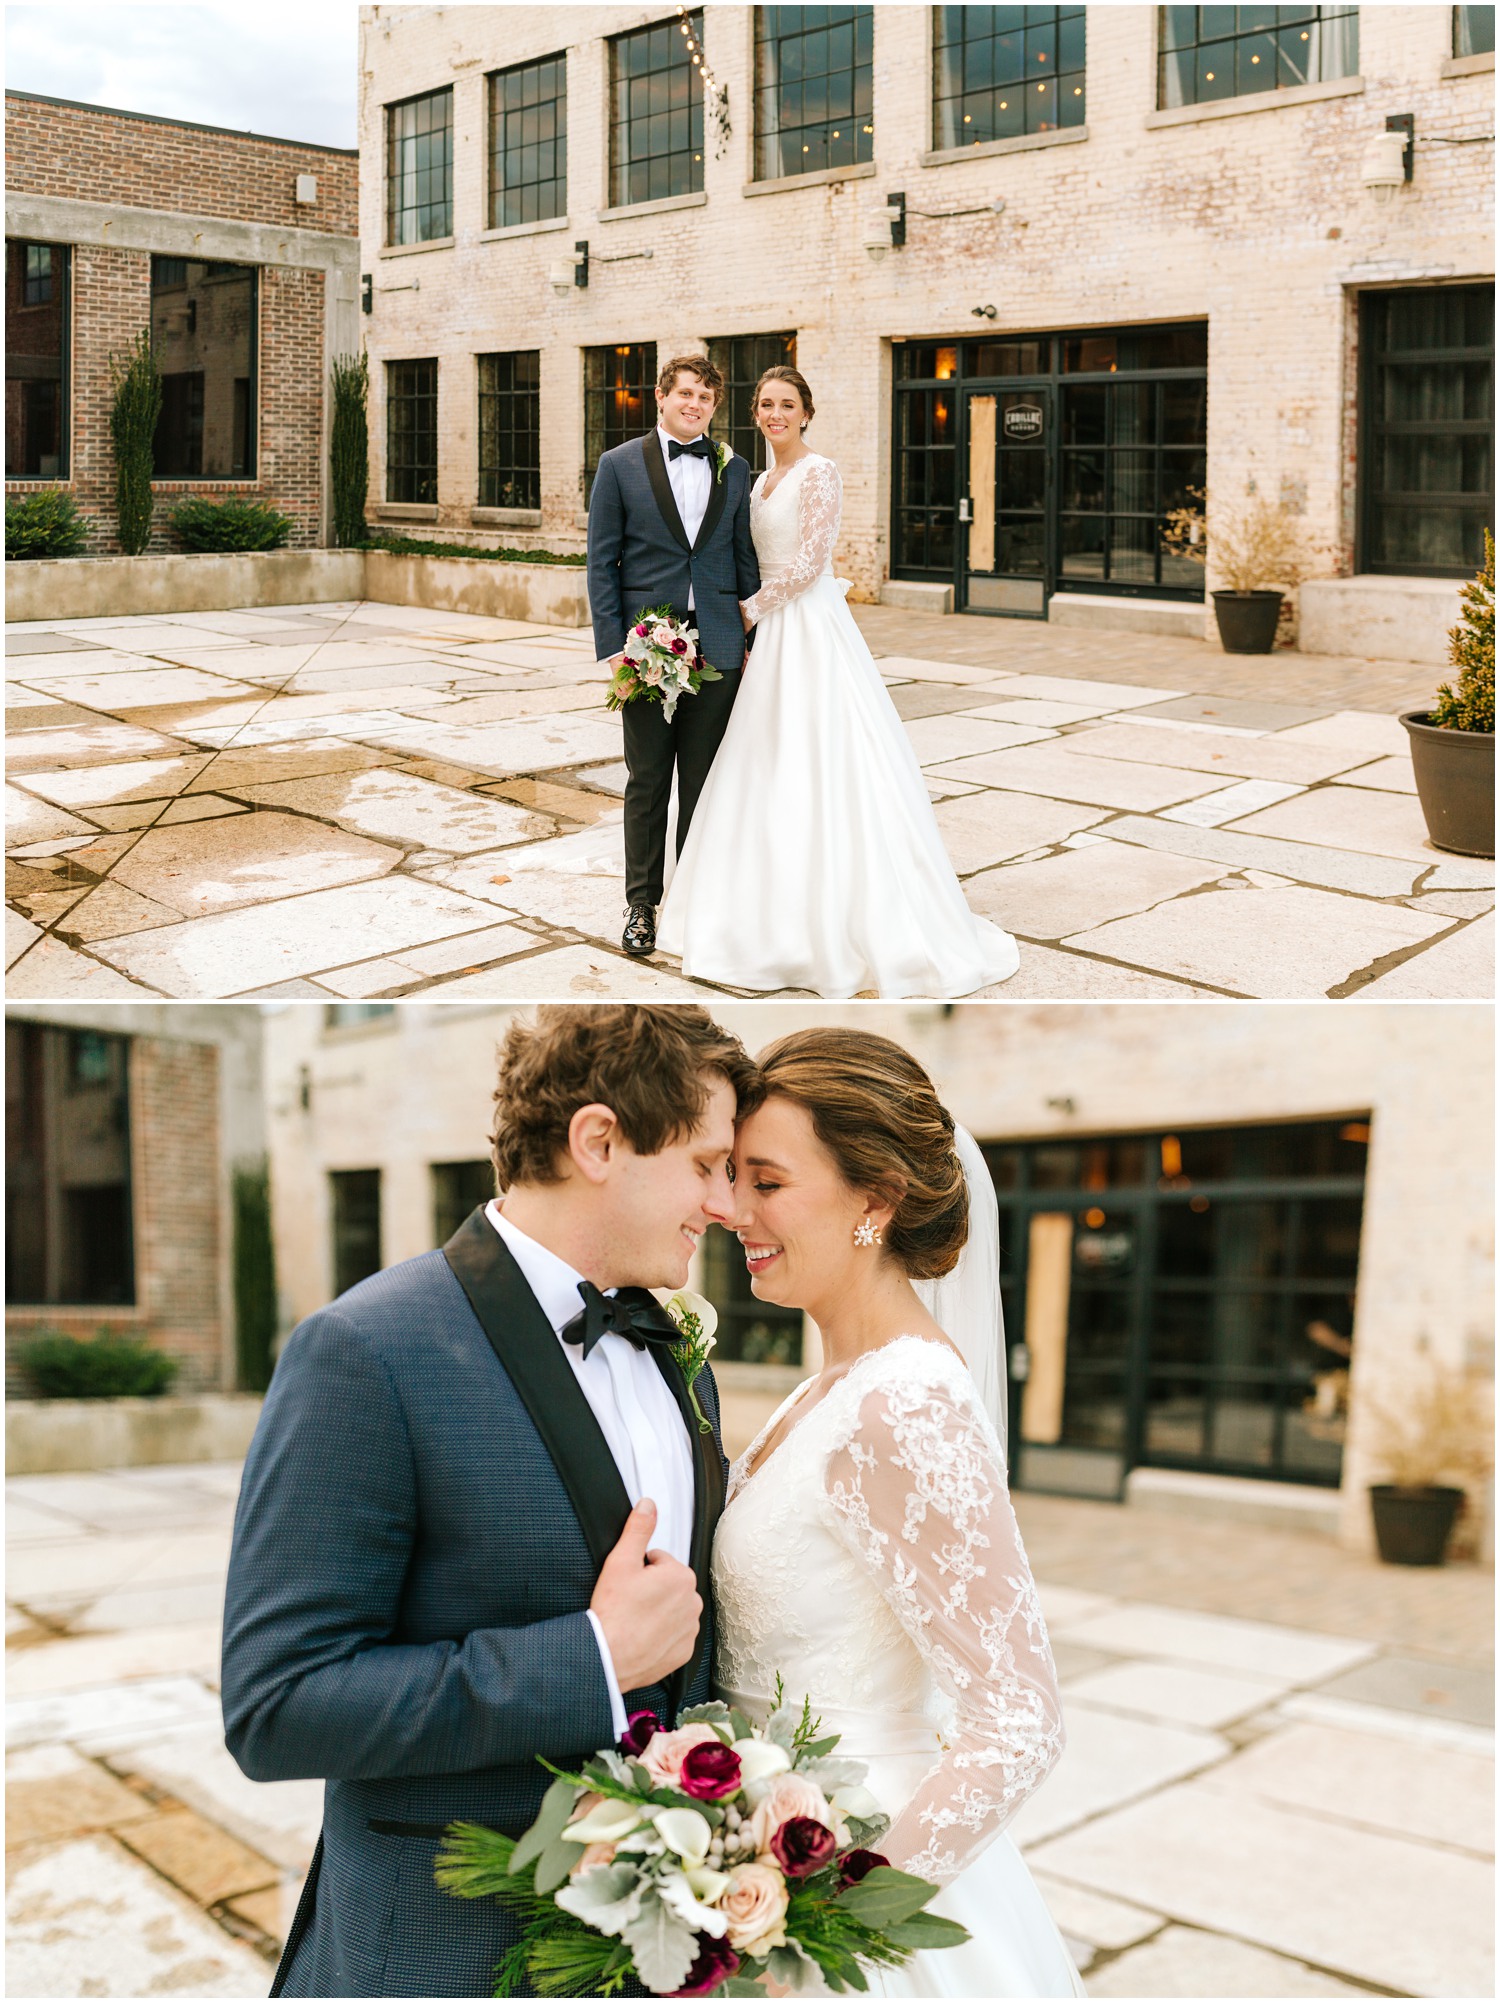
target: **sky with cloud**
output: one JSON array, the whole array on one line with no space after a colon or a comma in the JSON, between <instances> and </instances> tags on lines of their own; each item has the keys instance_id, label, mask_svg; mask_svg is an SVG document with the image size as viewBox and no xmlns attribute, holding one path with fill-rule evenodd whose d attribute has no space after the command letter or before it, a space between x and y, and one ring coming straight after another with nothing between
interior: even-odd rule
<instances>
[{"instance_id":1,"label":"sky with cloud","mask_svg":"<svg viewBox=\"0 0 1500 2003\"><path fill-rule=\"evenodd\" d=\"M300 7L281 0L245 0L233 6L214 0L112 0L112 4L74 5L67 0L5 5L6 85L12 89L330 146L355 146L358 9L355 0L307 0Z\"/></svg>"}]
</instances>

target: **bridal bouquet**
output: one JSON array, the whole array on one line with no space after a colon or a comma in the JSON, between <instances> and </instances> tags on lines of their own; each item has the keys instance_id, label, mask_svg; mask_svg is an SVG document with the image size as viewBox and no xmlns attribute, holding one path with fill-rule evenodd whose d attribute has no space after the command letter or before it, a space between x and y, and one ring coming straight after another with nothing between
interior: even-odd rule
<instances>
[{"instance_id":1,"label":"bridal bouquet","mask_svg":"<svg viewBox=\"0 0 1500 2003\"><path fill-rule=\"evenodd\" d=\"M469 1823L451 1826L435 1870L440 1887L460 1897L498 1897L521 1922L521 1937L496 1968L495 1996L512 1996L526 1979L541 1995L610 1996L631 1976L660 1996L765 1996L768 1977L785 1993L822 1985L834 1991L867 1989L864 1966L900 1967L917 1951L958 1946L970 1937L962 1926L923 1911L937 1887L892 1867L870 1847L890 1826L864 1785L865 1765L836 1755L838 1735L821 1736L820 1720L787 1704L778 1678L776 1706L763 1727L717 1701L682 1712L675 1730L663 1729L653 1712L634 1712L619 1749L605 1749L572 1774L542 1762L556 1777L532 1826L517 1840Z\"/></svg>"},{"instance_id":2,"label":"bridal bouquet","mask_svg":"<svg viewBox=\"0 0 1500 2003\"><path fill-rule=\"evenodd\" d=\"M671 722L680 696L697 693L704 682L722 680L722 674L702 658L697 629L671 616L668 608L643 609L628 634L623 649L625 659L613 673L606 698L607 707L614 711L641 697L661 701L666 722Z\"/></svg>"}]
</instances>

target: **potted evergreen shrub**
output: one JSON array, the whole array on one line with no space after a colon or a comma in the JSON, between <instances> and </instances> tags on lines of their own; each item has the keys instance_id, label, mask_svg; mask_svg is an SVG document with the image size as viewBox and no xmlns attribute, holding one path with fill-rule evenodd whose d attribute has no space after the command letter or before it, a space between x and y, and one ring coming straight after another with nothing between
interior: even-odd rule
<instances>
[{"instance_id":1,"label":"potted evergreen shrub","mask_svg":"<svg viewBox=\"0 0 1500 2003\"><path fill-rule=\"evenodd\" d=\"M1434 709L1402 714L1400 720L1408 733L1418 796L1432 843L1440 849L1471 856L1494 857L1494 741L1495 644L1494 639L1494 539L1486 530L1484 567L1461 593L1462 611L1449 636L1449 659L1457 674L1454 682L1440 685Z\"/></svg>"},{"instance_id":2,"label":"potted evergreen shrub","mask_svg":"<svg viewBox=\"0 0 1500 2003\"><path fill-rule=\"evenodd\" d=\"M1211 531L1204 514L1202 489L1187 489L1195 505L1168 512L1162 541L1174 552L1206 566L1210 558L1223 584L1211 592L1221 642L1226 652L1269 653L1273 647L1285 591L1303 576L1307 550L1303 530L1283 501L1272 502L1251 490L1241 511L1214 508Z\"/></svg>"},{"instance_id":3,"label":"potted evergreen shrub","mask_svg":"<svg viewBox=\"0 0 1500 2003\"><path fill-rule=\"evenodd\" d=\"M1468 1488L1485 1480L1493 1465L1488 1426L1474 1384L1460 1371L1434 1361L1425 1382L1414 1389L1400 1409L1371 1401L1368 1414L1375 1430L1375 1460L1389 1479L1370 1487L1374 1531L1383 1562L1413 1565L1441 1565L1447 1543Z\"/></svg>"}]
</instances>

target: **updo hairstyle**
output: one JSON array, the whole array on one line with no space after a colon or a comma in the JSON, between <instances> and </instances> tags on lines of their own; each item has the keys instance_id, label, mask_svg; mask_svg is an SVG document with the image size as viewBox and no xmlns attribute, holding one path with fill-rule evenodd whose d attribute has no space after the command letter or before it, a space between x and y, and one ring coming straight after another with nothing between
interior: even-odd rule
<instances>
[{"instance_id":1,"label":"updo hairstyle","mask_svg":"<svg viewBox=\"0 0 1500 2003\"><path fill-rule=\"evenodd\" d=\"M816 1134L852 1190L869 1192L893 1207L893 1218L883 1231L884 1246L910 1279L935 1279L952 1271L967 1240L969 1227L968 1184L955 1147L954 1124L924 1069L904 1050L889 1039L849 1029L832 1027L794 1032L773 1043L758 1059L766 1098L780 1095L808 1111Z\"/></svg>"},{"instance_id":2,"label":"updo hairstyle","mask_svg":"<svg viewBox=\"0 0 1500 2003\"><path fill-rule=\"evenodd\" d=\"M797 392L803 405L805 416L804 431L815 415L812 393L806 379L796 368L789 365L775 365L764 371L758 381L752 396L751 417L754 423L760 395L764 387L770 382L786 382L792 385Z\"/></svg>"}]
</instances>

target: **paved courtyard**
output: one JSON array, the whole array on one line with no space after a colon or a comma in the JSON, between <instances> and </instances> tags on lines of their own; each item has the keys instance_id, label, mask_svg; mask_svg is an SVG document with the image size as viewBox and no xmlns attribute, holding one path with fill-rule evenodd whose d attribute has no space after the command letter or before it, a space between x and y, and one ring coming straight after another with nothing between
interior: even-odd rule
<instances>
[{"instance_id":1,"label":"paved courtyard","mask_svg":"<svg viewBox=\"0 0 1500 2003\"><path fill-rule=\"evenodd\" d=\"M1018 1500L1064 1685L1069 1752L1012 1827L1095 1996L1492 1996L1492 1578L1473 1568L1403 1574L1308 1536L1164 1518L1138 1509L1024 1496ZM239 1467L227 1464L12 1479L8 1484L8 1987L11 1995L263 1995L320 1825L320 1783L250 1784L223 1749L216 1691L219 1613Z\"/></svg>"},{"instance_id":2,"label":"paved courtyard","mask_svg":"<svg viewBox=\"0 0 1500 2003\"><path fill-rule=\"evenodd\" d=\"M586 632L369 602L8 626L7 991L12 998L683 997L715 993L662 957L636 964L619 952L624 886L617 876L529 871L541 848L554 860L609 846L624 784L619 720L602 708L603 677ZM1441 854L1427 843L1397 709L1426 703L1438 674L1402 663L1225 655L1205 642L856 607L930 782L944 836L972 906L1021 938L1021 971L994 993L1011 999L1249 997L1486 998L1493 992L1493 864Z\"/></svg>"}]
</instances>

